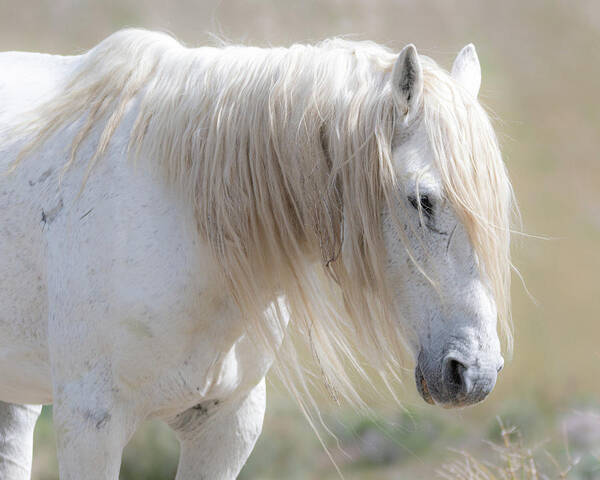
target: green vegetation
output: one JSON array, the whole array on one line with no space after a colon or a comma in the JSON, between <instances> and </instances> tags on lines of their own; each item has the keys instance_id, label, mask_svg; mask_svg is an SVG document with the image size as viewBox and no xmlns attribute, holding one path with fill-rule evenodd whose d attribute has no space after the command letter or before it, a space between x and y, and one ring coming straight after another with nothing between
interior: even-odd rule
<instances>
[{"instance_id":1,"label":"green vegetation","mask_svg":"<svg viewBox=\"0 0 600 480\"><path fill-rule=\"evenodd\" d=\"M547 478L563 478L573 480L590 480L600 478L600 412L589 405L563 410L537 408L536 403L522 404L508 402L500 408L501 416L484 420L468 419L462 413L454 414L427 407L385 414L376 418L357 415L351 410L325 412L325 421L334 436L325 436L331 456L349 479L433 478L467 480L541 480ZM260 479L273 480L284 478L294 480L323 478L332 480L338 478L331 461L302 416L283 394L271 389L272 405L267 414L264 431L249 461L240 475L240 480ZM135 436L124 453L121 475L122 480L135 479L161 480L174 478L177 463L178 447L173 434L161 422L148 422ZM36 430L36 480L58 480L50 408L46 408Z\"/></svg>"}]
</instances>

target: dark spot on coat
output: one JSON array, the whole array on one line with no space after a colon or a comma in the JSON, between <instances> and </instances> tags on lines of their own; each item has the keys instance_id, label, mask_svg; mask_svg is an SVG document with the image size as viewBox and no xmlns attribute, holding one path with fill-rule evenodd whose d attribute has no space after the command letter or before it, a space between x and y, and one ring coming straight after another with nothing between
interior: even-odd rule
<instances>
[{"instance_id":1,"label":"dark spot on coat","mask_svg":"<svg viewBox=\"0 0 600 480\"><path fill-rule=\"evenodd\" d=\"M36 181L29 180L28 182L30 186L34 186L36 183L40 183L43 182L52 174L53 170L54 169L50 168L49 169L42 173L38 180Z\"/></svg>"},{"instance_id":2,"label":"dark spot on coat","mask_svg":"<svg viewBox=\"0 0 600 480\"><path fill-rule=\"evenodd\" d=\"M83 415L85 419L89 421L95 425L96 429L99 429L106 425L111 419L111 414L107 411L101 412L97 412L90 410L86 410Z\"/></svg>"},{"instance_id":3,"label":"dark spot on coat","mask_svg":"<svg viewBox=\"0 0 600 480\"><path fill-rule=\"evenodd\" d=\"M84 219L87 216L93 211L93 208L91 208L80 217L80 220Z\"/></svg>"},{"instance_id":4,"label":"dark spot on coat","mask_svg":"<svg viewBox=\"0 0 600 480\"><path fill-rule=\"evenodd\" d=\"M96 422L96 428L99 429L101 428L110 420L111 416L110 414L106 413L101 419Z\"/></svg>"},{"instance_id":5,"label":"dark spot on coat","mask_svg":"<svg viewBox=\"0 0 600 480\"><path fill-rule=\"evenodd\" d=\"M50 210L46 211L42 210L42 214L41 219L42 223L47 224L51 223L55 220L62 209L64 205L62 198L60 198L58 204Z\"/></svg>"}]
</instances>

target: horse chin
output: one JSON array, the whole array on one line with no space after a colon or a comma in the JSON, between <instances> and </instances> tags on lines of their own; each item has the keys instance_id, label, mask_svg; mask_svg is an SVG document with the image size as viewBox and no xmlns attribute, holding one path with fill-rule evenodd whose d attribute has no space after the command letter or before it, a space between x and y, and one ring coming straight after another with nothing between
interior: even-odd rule
<instances>
[{"instance_id":1,"label":"horse chin","mask_svg":"<svg viewBox=\"0 0 600 480\"><path fill-rule=\"evenodd\" d=\"M424 401L430 404L434 405L435 403L430 393L425 379L418 364L415 368L415 380L417 389Z\"/></svg>"}]
</instances>

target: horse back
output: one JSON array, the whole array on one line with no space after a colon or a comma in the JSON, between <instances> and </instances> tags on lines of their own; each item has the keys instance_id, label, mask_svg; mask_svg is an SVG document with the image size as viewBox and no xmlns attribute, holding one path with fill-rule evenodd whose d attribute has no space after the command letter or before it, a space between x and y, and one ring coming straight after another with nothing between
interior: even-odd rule
<instances>
[{"instance_id":1,"label":"horse back","mask_svg":"<svg viewBox=\"0 0 600 480\"><path fill-rule=\"evenodd\" d=\"M30 110L47 100L63 86L66 79L76 66L81 57L75 56L63 56L24 52L0 52L0 126L5 127L18 120L18 116Z\"/></svg>"}]
</instances>

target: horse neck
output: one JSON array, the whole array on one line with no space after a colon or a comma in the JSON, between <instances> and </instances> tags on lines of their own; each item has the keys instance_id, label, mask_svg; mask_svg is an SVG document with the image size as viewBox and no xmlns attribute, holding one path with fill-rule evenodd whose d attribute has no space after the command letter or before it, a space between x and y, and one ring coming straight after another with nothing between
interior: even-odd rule
<instances>
[{"instance_id":1,"label":"horse neck","mask_svg":"<svg viewBox=\"0 0 600 480\"><path fill-rule=\"evenodd\" d=\"M243 240L249 246L273 251L289 246L285 255L314 259L320 256L325 260L333 258L341 233L341 181L332 181L332 165L329 151L328 126L322 114L335 103L326 98L312 79L315 74L305 67L300 76L295 75L296 67L291 67L279 57L281 65L269 69L252 79L240 77L219 87L219 100L210 99L209 114L198 127L206 132L203 149L204 174L199 180L199 191L204 193L204 205L212 205L212 212L199 212L206 218L221 218L226 223L248 226L249 236ZM249 65L245 59L235 58L241 64L232 67L233 73L241 71ZM231 206L226 212L222 209L223 202ZM232 61L226 57L220 61Z\"/></svg>"}]
</instances>

